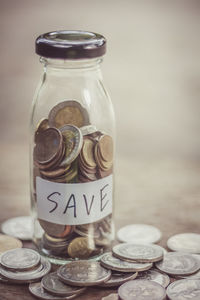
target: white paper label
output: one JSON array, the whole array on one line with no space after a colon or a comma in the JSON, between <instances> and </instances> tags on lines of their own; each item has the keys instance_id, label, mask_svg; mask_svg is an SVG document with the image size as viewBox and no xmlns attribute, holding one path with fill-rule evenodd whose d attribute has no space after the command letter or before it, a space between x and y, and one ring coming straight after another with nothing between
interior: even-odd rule
<instances>
[{"instance_id":1,"label":"white paper label","mask_svg":"<svg viewBox=\"0 0 200 300\"><path fill-rule=\"evenodd\" d=\"M97 221L112 213L112 175L92 182L84 183L57 183L48 181L38 177L36 179L37 204L38 214L38 218L57 224L70 225L74 225L85 224Z\"/></svg>"}]
</instances>

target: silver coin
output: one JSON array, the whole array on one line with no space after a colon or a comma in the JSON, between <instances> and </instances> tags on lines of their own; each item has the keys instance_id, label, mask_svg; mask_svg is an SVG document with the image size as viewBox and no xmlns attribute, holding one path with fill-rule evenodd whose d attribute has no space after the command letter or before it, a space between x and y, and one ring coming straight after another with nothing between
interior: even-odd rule
<instances>
[{"instance_id":1,"label":"silver coin","mask_svg":"<svg viewBox=\"0 0 200 300\"><path fill-rule=\"evenodd\" d=\"M179 275L175 276L175 278L180 279L200 279L200 270L195 273L191 275L186 275L188 276L184 275ZM200 255L193 254L192 256L196 258L199 262L200 264Z\"/></svg>"},{"instance_id":2,"label":"silver coin","mask_svg":"<svg viewBox=\"0 0 200 300\"><path fill-rule=\"evenodd\" d=\"M178 234L173 236L168 239L167 244L168 248L173 251L178 251L183 252L200 254L200 234L192 233L181 233L183 234Z\"/></svg>"},{"instance_id":3,"label":"silver coin","mask_svg":"<svg viewBox=\"0 0 200 300\"><path fill-rule=\"evenodd\" d=\"M200 269L200 265L199 262L193 255L185 253L175 252L171 252L167 254L164 257L163 261L159 262L156 263L156 267L163 272L164 272L171 275L188 275L192 274L196 272Z\"/></svg>"},{"instance_id":4,"label":"silver coin","mask_svg":"<svg viewBox=\"0 0 200 300\"><path fill-rule=\"evenodd\" d=\"M132 281L132 280L125 283L119 287L118 292L120 299L125 300L150 300L148 299L157 300L161 300L165 299L166 294L165 290L162 286L155 282L146 280L137 280L137 279Z\"/></svg>"},{"instance_id":5,"label":"silver coin","mask_svg":"<svg viewBox=\"0 0 200 300\"><path fill-rule=\"evenodd\" d=\"M167 295L170 300L189 300L187 299L194 300L199 300L200 298L200 280L192 280L182 279L184 280L179 280L172 283L168 286L167 291Z\"/></svg>"},{"instance_id":6,"label":"silver coin","mask_svg":"<svg viewBox=\"0 0 200 300\"><path fill-rule=\"evenodd\" d=\"M113 270L121 272L134 272L148 270L152 267L152 263L140 263L128 262L120 259L113 256L112 253L108 252L109 253L105 253L100 259L100 262L103 267Z\"/></svg>"},{"instance_id":7,"label":"silver coin","mask_svg":"<svg viewBox=\"0 0 200 300\"><path fill-rule=\"evenodd\" d=\"M3 253L0 258L0 262L3 267L7 269L16 270L20 271L23 270L27 270L33 268L39 264L40 262L41 257L40 256L37 252L31 249L25 248L19 248L15 249L9 250Z\"/></svg>"},{"instance_id":8,"label":"silver coin","mask_svg":"<svg viewBox=\"0 0 200 300\"><path fill-rule=\"evenodd\" d=\"M83 144L83 137L82 133L78 127L71 125L65 125L59 129L64 136L70 133L70 140L73 145L73 149L70 149L71 151L65 158L60 165L60 166L64 166L69 164L73 162L76 159L80 152ZM70 141L66 139L65 140L67 144Z\"/></svg>"},{"instance_id":9,"label":"silver coin","mask_svg":"<svg viewBox=\"0 0 200 300\"><path fill-rule=\"evenodd\" d=\"M144 224L132 224L121 228L117 233L117 237L120 242L134 243L141 244L149 244L156 243L161 240L162 235L161 231L157 228L153 226Z\"/></svg>"},{"instance_id":10,"label":"silver coin","mask_svg":"<svg viewBox=\"0 0 200 300\"><path fill-rule=\"evenodd\" d=\"M29 286L29 290L31 294L40 299L53 300L64 300L73 299L78 295L64 296L58 296L52 295L45 291L40 282L36 282L38 283L31 283Z\"/></svg>"},{"instance_id":11,"label":"silver coin","mask_svg":"<svg viewBox=\"0 0 200 300\"><path fill-rule=\"evenodd\" d=\"M142 244L144 245L129 243L122 243L124 244L119 244L113 247L112 251L114 256L119 257L117 258L123 259L128 261L147 262L153 262L160 261L163 257L163 252L162 248L156 245L148 245Z\"/></svg>"},{"instance_id":12,"label":"silver coin","mask_svg":"<svg viewBox=\"0 0 200 300\"><path fill-rule=\"evenodd\" d=\"M42 257L41 260L41 267L40 265L37 269L30 271L19 271L21 272L15 271L9 271L2 268L0 268L0 273L7 279L15 283L28 283L37 281L48 273L49 273L51 269L51 265L49 261L46 259Z\"/></svg>"},{"instance_id":13,"label":"silver coin","mask_svg":"<svg viewBox=\"0 0 200 300\"><path fill-rule=\"evenodd\" d=\"M61 296L67 296L71 295L76 294L76 295L83 292L87 288L74 287L67 285L60 281L58 277L57 272L53 272L48 274L43 277L41 283L43 288L48 292L54 295Z\"/></svg>"},{"instance_id":14,"label":"silver coin","mask_svg":"<svg viewBox=\"0 0 200 300\"><path fill-rule=\"evenodd\" d=\"M18 217L9 219L3 223L2 223L1 227L1 231L5 234L18 238L22 240L31 240L33 235L33 222L31 217L27 216L20 216L22 217Z\"/></svg>"},{"instance_id":15,"label":"silver coin","mask_svg":"<svg viewBox=\"0 0 200 300\"><path fill-rule=\"evenodd\" d=\"M106 269L102 267L101 266L99 262L82 260L83 261L77 261L71 262L68 264L60 267L57 272L59 279L64 282L70 285L81 286L91 286L99 284L107 280L111 277L111 271Z\"/></svg>"},{"instance_id":16,"label":"silver coin","mask_svg":"<svg viewBox=\"0 0 200 300\"><path fill-rule=\"evenodd\" d=\"M137 272L133 273L126 273L116 272L112 272L112 274L109 280L105 281L105 282L98 285L100 287L115 287L119 286L124 283L130 280L132 280L136 278L138 274Z\"/></svg>"},{"instance_id":17,"label":"silver coin","mask_svg":"<svg viewBox=\"0 0 200 300\"><path fill-rule=\"evenodd\" d=\"M108 296L102 298L101 300L118 300L119 299L118 294L112 293L113 294L109 294Z\"/></svg>"},{"instance_id":18,"label":"silver coin","mask_svg":"<svg viewBox=\"0 0 200 300\"><path fill-rule=\"evenodd\" d=\"M170 279L168 275L160 272L156 270L152 269L154 270L149 270L144 272L140 272L137 277L137 279L143 279L152 281L156 282L165 288L169 285L170 281Z\"/></svg>"},{"instance_id":19,"label":"silver coin","mask_svg":"<svg viewBox=\"0 0 200 300\"><path fill-rule=\"evenodd\" d=\"M85 135L91 134L97 131L97 130L96 126L92 125L85 125L87 126L80 127L80 129L82 133L83 137Z\"/></svg>"}]
</instances>

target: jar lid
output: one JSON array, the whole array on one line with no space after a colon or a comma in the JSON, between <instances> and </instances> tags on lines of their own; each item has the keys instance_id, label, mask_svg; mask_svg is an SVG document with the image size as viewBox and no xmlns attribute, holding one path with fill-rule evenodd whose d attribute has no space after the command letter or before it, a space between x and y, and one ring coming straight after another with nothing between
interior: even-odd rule
<instances>
[{"instance_id":1,"label":"jar lid","mask_svg":"<svg viewBox=\"0 0 200 300\"><path fill-rule=\"evenodd\" d=\"M105 37L99 34L91 32L86 31L72 30L64 30L60 31L49 32L41 35L36 39L36 53L41 56L49 58L66 59L83 59L99 57L105 54L106 50L106 41Z\"/></svg>"}]
</instances>

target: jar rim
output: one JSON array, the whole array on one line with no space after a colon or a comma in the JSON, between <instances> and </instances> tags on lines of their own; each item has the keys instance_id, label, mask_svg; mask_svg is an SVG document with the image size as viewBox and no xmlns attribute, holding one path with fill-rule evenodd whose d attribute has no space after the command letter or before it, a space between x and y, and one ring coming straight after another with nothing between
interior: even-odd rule
<instances>
[{"instance_id":1,"label":"jar rim","mask_svg":"<svg viewBox=\"0 0 200 300\"><path fill-rule=\"evenodd\" d=\"M62 59L87 59L99 57L104 55L106 51L106 40L104 36L100 34L88 31L76 30L62 30L58 31L54 31L42 34L36 39L35 48L36 54L45 57L49 58Z\"/></svg>"}]
</instances>

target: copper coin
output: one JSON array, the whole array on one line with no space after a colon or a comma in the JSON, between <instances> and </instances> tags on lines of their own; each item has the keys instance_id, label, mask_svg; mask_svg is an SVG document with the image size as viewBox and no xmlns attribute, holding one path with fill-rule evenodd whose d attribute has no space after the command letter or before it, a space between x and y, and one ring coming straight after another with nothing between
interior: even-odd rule
<instances>
[{"instance_id":1,"label":"copper coin","mask_svg":"<svg viewBox=\"0 0 200 300\"><path fill-rule=\"evenodd\" d=\"M61 102L54 107L52 109L49 114L49 122L50 126L58 128L61 128L62 126L70 124L79 127L81 127L89 124L89 116L85 108L83 108L79 102L71 100L69 101L70 100Z\"/></svg>"},{"instance_id":2,"label":"copper coin","mask_svg":"<svg viewBox=\"0 0 200 300\"><path fill-rule=\"evenodd\" d=\"M82 260L78 261L71 262L66 265L60 267L57 272L59 279L64 282L70 285L74 286L93 286L101 283L106 281L107 280L111 277L111 271L101 267L100 263L95 261Z\"/></svg>"},{"instance_id":3,"label":"copper coin","mask_svg":"<svg viewBox=\"0 0 200 300\"><path fill-rule=\"evenodd\" d=\"M63 143L60 149L56 155L54 159L47 164L41 164L36 161L34 161L34 163L40 170L40 171L42 170L47 171L55 169L56 167L60 165L60 164L64 158L65 154L65 144Z\"/></svg>"},{"instance_id":4,"label":"copper coin","mask_svg":"<svg viewBox=\"0 0 200 300\"><path fill-rule=\"evenodd\" d=\"M49 119L43 118L38 122L38 123L36 127L34 139L35 142L37 142L37 138L40 133L49 127L48 120Z\"/></svg>"},{"instance_id":5,"label":"copper coin","mask_svg":"<svg viewBox=\"0 0 200 300\"><path fill-rule=\"evenodd\" d=\"M53 160L56 156L61 148L62 148L63 138L61 133L58 129L54 128L48 128L40 133L38 136L36 145L34 149L34 159L40 164L47 164Z\"/></svg>"},{"instance_id":6,"label":"copper coin","mask_svg":"<svg viewBox=\"0 0 200 300\"><path fill-rule=\"evenodd\" d=\"M106 135L104 135L100 137L99 142L99 147L100 153L104 161L109 162L113 160L113 141L111 137L112 136Z\"/></svg>"},{"instance_id":7,"label":"copper coin","mask_svg":"<svg viewBox=\"0 0 200 300\"><path fill-rule=\"evenodd\" d=\"M80 169L79 167L80 173L81 173L83 177L85 177L91 181L93 181L97 180L97 178L95 174L93 173L88 173L83 170L85 169Z\"/></svg>"},{"instance_id":8,"label":"copper coin","mask_svg":"<svg viewBox=\"0 0 200 300\"><path fill-rule=\"evenodd\" d=\"M22 242L18 239L17 238L2 234L0 234L0 253L2 253L8 250L14 249L17 248L22 248Z\"/></svg>"},{"instance_id":9,"label":"copper coin","mask_svg":"<svg viewBox=\"0 0 200 300\"><path fill-rule=\"evenodd\" d=\"M51 222L45 221L47 220L38 219L39 222L41 226L48 235L55 237L64 237L67 231L68 233L69 229L68 228L66 232L66 225L56 224ZM71 227L70 228L71 230Z\"/></svg>"},{"instance_id":10,"label":"copper coin","mask_svg":"<svg viewBox=\"0 0 200 300\"><path fill-rule=\"evenodd\" d=\"M58 177L63 175L67 173L67 172L70 168L71 165L67 165L66 167L58 167L52 170L46 171L42 170L40 171L42 175L46 176L44 177L53 178Z\"/></svg>"},{"instance_id":11,"label":"copper coin","mask_svg":"<svg viewBox=\"0 0 200 300\"><path fill-rule=\"evenodd\" d=\"M92 242L92 245L87 237L78 237L71 241L71 242L68 247L68 253L71 258L80 258L85 259L89 257L94 249L94 245Z\"/></svg>"}]
</instances>

